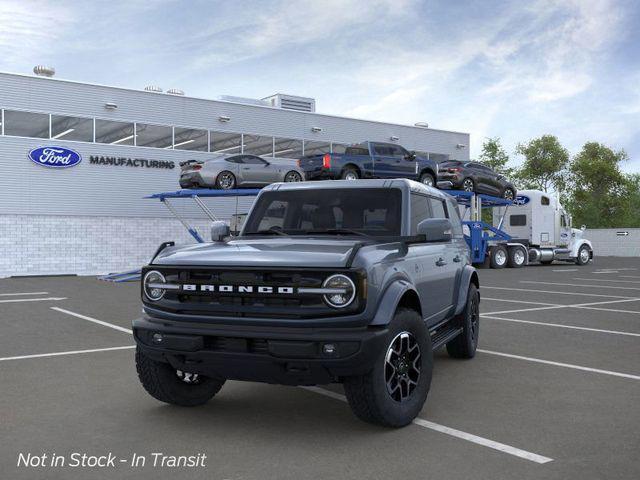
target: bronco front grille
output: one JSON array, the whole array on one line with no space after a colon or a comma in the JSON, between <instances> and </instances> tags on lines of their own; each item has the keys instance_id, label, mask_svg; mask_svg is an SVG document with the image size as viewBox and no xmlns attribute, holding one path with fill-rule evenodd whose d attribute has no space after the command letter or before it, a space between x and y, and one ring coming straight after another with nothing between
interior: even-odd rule
<instances>
[{"instance_id":1,"label":"bronco front grille","mask_svg":"<svg viewBox=\"0 0 640 480\"><path fill-rule=\"evenodd\" d=\"M194 316L278 318L286 319L311 318L350 314L360 311L364 308L363 288L364 276L358 272L336 269L270 270L202 268L149 266L143 269L142 276L151 270L159 271L165 278L167 284L180 285L180 289L166 290L162 300L151 302L142 294L144 302L155 308L173 313ZM336 309L329 306L324 302L322 293L301 293L299 289L320 289L325 279L336 273L343 273L350 277L358 290L355 301L349 306L343 309ZM185 291L185 286L191 289Z\"/></svg>"}]
</instances>

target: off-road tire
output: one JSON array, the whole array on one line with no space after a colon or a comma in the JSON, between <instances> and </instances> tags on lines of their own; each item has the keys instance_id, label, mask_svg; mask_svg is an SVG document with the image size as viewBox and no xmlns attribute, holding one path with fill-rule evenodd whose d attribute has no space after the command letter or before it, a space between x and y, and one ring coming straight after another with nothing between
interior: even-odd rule
<instances>
[{"instance_id":1,"label":"off-road tire","mask_svg":"<svg viewBox=\"0 0 640 480\"><path fill-rule=\"evenodd\" d=\"M145 355L138 346L135 357L137 373L140 381L147 392L153 397L162 402L186 407L199 406L206 403L219 392L226 380L200 376L198 383L192 384L186 383L178 377L177 372L170 364L154 360Z\"/></svg>"},{"instance_id":2,"label":"off-road tire","mask_svg":"<svg viewBox=\"0 0 640 480\"><path fill-rule=\"evenodd\" d=\"M504 268L507 264L508 258L508 253L506 248L502 245L496 245L491 247L490 254L490 264L491 268L498 269Z\"/></svg>"},{"instance_id":3,"label":"off-road tire","mask_svg":"<svg viewBox=\"0 0 640 480\"><path fill-rule=\"evenodd\" d=\"M583 245L579 248L578 253L575 262L577 265L582 266L588 264L590 260L590 256L589 254L590 250L588 246L587 245ZM586 262L583 258L583 251L587 251Z\"/></svg>"},{"instance_id":4,"label":"off-road tire","mask_svg":"<svg viewBox=\"0 0 640 480\"><path fill-rule=\"evenodd\" d=\"M360 176L359 171L352 167L347 167L342 171L341 176L341 178L344 179L355 180L360 178Z\"/></svg>"},{"instance_id":5,"label":"off-road tire","mask_svg":"<svg viewBox=\"0 0 640 480\"><path fill-rule=\"evenodd\" d=\"M389 331L385 347L379 354L371 371L364 375L345 378L344 383L345 394L352 410L357 417L366 422L389 427L402 427L408 425L419 413L422 409L430 388L433 365L433 357L431 337L420 315L414 310L400 308L396 312L389 326ZM411 394L402 401L395 400L388 391L385 379L385 372L387 353L394 339L400 334L409 332L418 343L420 354L420 375L417 380L417 384Z\"/></svg>"},{"instance_id":6,"label":"off-road tire","mask_svg":"<svg viewBox=\"0 0 640 480\"><path fill-rule=\"evenodd\" d=\"M522 247L518 246L508 247L508 259L507 266L510 268L520 268L526 265L527 257L527 251ZM518 252L521 252L522 257L518 256Z\"/></svg>"},{"instance_id":7,"label":"off-road tire","mask_svg":"<svg viewBox=\"0 0 640 480\"><path fill-rule=\"evenodd\" d=\"M215 183L216 188L224 190L234 189L237 185L237 181L235 176L232 172L226 171L222 171L217 175ZM222 183L227 176L229 176L231 180L231 184L229 185Z\"/></svg>"},{"instance_id":8,"label":"off-road tire","mask_svg":"<svg viewBox=\"0 0 640 480\"><path fill-rule=\"evenodd\" d=\"M474 357L477 349L479 332L479 322L480 318L479 311L480 296L477 287L472 283L469 287L467 297L467 302L463 311L453 319L453 325L463 328L463 332L445 345L449 355L454 358L464 358L468 359Z\"/></svg>"},{"instance_id":9,"label":"off-road tire","mask_svg":"<svg viewBox=\"0 0 640 480\"><path fill-rule=\"evenodd\" d=\"M434 175L428 172L426 172L421 174L419 180L423 185L430 186L435 188L436 186L436 181ZM427 184L426 182L429 181L430 179L430 183Z\"/></svg>"}]
</instances>

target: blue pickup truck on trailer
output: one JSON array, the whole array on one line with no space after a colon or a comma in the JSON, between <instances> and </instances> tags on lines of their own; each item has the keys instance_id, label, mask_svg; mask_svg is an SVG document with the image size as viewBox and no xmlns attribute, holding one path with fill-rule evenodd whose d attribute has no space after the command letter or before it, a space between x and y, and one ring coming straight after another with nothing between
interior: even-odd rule
<instances>
[{"instance_id":1,"label":"blue pickup truck on trailer","mask_svg":"<svg viewBox=\"0 0 640 480\"><path fill-rule=\"evenodd\" d=\"M406 149L399 145L391 143L373 142L364 142L360 144L348 146L343 154L329 153L306 156L299 160L299 166L304 171L306 180L344 179L349 180L355 180L361 178L406 178L419 181L428 186L436 186L438 167L436 162Z\"/></svg>"}]
</instances>

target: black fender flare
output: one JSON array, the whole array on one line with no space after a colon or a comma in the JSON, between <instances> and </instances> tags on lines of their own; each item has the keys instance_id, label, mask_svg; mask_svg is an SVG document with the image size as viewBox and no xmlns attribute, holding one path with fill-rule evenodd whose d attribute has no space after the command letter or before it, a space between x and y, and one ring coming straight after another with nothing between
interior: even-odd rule
<instances>
[{"instance_id":1,"label":"black fender flare","mask_svg":"<svg viewBox=\"0 0 640 480\"><path fill-rule=\"evenodd\" d=\"M373 319L369 325L387 325L391 321L402 298L406 292L411 291L417 294L413 286L407 281L403 279L396 279L387 287L379 302L377 311Z\"/></svg>"},{"instance_id":2,"label":"black fender flare","mask_svg":"<svg viewBox=\"0 0 640 480\"><path fill-rule=\"evenodd\" d=\"M474 283L479 288L479 279L475 268L470 265L465 265L462 272L457 293L455 315L460 314L464 310L467 300L467 295L470 283Z\"/></svg>"}]
</instances>

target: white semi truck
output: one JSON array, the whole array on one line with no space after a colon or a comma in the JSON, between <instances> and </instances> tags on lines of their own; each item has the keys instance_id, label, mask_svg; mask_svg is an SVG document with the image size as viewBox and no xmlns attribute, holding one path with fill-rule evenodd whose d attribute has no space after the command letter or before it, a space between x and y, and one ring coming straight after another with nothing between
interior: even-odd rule
<instances>
[{"instance_id":1,"label":"white semi truck","mask_svg":"<svg viewBox=\"0 0 640 480\"><path fill-rule=\"evenodd\" d=\"M510 236L511 240L492 244L489 248L489 261L492 267L499 268L506 266L518 268L529 263L551 264L554 260L575 263L579 265L585 265L593 259L593 250L591 242L583 237L585 226L578 229L572 227L572 219L555 197L539 190L524 190L519 192L512 205L505 207L498 207L493 216L493 226Z\"/></svg>"}]
</instances>

